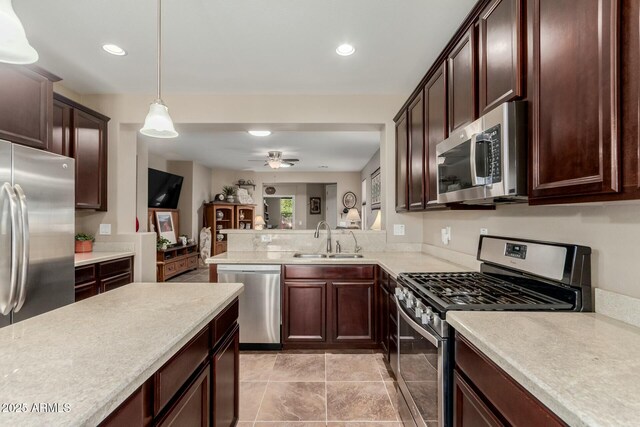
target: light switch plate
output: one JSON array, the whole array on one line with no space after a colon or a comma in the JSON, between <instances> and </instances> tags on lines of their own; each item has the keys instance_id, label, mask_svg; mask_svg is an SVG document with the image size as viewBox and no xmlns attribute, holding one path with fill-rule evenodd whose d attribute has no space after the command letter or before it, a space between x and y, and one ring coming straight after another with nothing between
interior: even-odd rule
<instances>
[{"instance_id":1,"label":"light switch plate","mask_svg":"<svg viewBox=\"0 0 640 427\"><path fill-rule=\"evenodd\" d=\"M480 235L488 235L489 233L488 229L486 228L481 228L480 231Z\"/></svg>"},{"instance_id":2,"label":"light switch plate","mask_svg":"<svg viewBox=\"0 0 640 427\"><path fill-rule=\"evenodd\" d=\"M100 224L99 233L101 235L111 235L111 224Z\"/></svg>"},{"instance_id":3,"label":"light switch plate","mask_svg":"<svg viewBox=\"0 0 640 427\"><path fill-rule=\"evenodd\" d=\"M268 243L272 241L272 236L269 234L265 234L261 235L261 242L263 242Z\"/></svg>"},{"instance_id":4,"label":"light switch plate","mask_svg":"<svg viewBox=\"0 0 640 427\"><path fill-rule=\"evenodd\" d=\"M393 229L395 237L396 236L404 236L405 234L405 225L403 224L394 224Z\"/></svg>"}]
</instances>

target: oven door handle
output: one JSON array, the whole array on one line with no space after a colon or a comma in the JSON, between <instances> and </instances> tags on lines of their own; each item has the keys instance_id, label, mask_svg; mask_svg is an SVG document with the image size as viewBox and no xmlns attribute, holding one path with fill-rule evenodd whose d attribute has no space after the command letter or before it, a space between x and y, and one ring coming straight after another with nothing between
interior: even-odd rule
<instances>
[{"instance_id":1,"label":"oven door handle","mask_svg":"<svg viewBox=\"0 0 640 427\"><path fill-rule=\"evenodd\" d=\"M396 295L395 298L399 316L413 329L417 332L424 338L428 340L431 344L438 348L440 348L443 342L442 338L441 338L434 332L430 332L431 327L424 325L420 325L408 315L406 314L399 301Z\"/></svg>"},{"instance_id":2,"label":"oven door handle","mask_svg":"<svg viewBox=\"0 0 640 427\"><path fill-rule=\"evenodd\" d=\"M472 186L482 186L488 184L487 166L486 165L488 161L487 156L488 154L486 150L482 150L484 154L482 160L485 164L482 170L486 173L482 176L478 176L478 171L477 146L480 142L486 144L490 142L487 138L484 133L477 133L472 135L471 139L470 154L470 167Z\"/></svg>"}]
</instances>

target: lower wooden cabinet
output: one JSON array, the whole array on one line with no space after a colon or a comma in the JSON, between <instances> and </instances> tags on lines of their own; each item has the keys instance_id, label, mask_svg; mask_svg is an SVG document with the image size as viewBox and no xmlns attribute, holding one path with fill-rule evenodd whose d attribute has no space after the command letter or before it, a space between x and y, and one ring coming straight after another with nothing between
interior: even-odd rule
<instances>
[{"instance_id":1,"label":"lower wooden cabinet","mask_svg":"<svg viewBox=\"0 0 640 427\"><path fill-rule=\"evenodd\" d=\"M162 419L156 424L161 427L177 426L208 427L210 424L210 383L211 373L208 365L201 369L200 373L196 378L182 394Z\"/></svg>"},{"instance_id":2,"label":"lower wooden cabinet","mask_svg":"<svg viewBox=\"0 0 640 427\"><path fill-rule=\"evenodd\" d=\"M76 302L96 295L100 293L106 292L128 284L133 282L133 257L122 258L78 267L75 270L75 300Z\"/></svg>"},{"instance_id":3,"label":"lower wooden cabinet","mask_svg":"<svg viewBox=\"0 0 640 427\"><path fill-rule=\"evenodd\" d=\"M212 389L212 406L213 410L212 427L233 427L236 423L239 417L239 329L237 325L230 334L226 340L214 353L211 360L214 381Z\"/></svg>"},{"instance_id":4,"label":"lower wooden cabinet","mask_svg":"<svg viewBox=\"0 0 640 427\"><path fill-rule=\"evenodd\" d=\"M455 342L454 401L454 427L468 426L474 427L511 425L516 426L565 426L566 424L506 373L472 345L463 337L457 334Z\"/></svg>"},{"instance_id":5,"label":"lower wooden cabinet","mask_svg":"<svg viewBox=\"0 0 640 427\"><path fill-rule=\"evenodd\" d=\"M337 348L341 347L362 348L378 348L377 323L377 292L375 276L376 266L370 265L284 265L283 303L283 343L285 348Z\"/></svg>"}]
</instances>

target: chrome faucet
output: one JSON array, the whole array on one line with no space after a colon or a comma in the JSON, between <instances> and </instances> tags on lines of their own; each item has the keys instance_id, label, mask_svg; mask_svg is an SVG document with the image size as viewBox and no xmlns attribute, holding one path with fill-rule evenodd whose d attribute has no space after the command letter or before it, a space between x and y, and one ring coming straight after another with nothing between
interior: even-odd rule
<instances>
[{"instance_id":1,"label":"chrome faucet","mask_svg":"<svg viewBox=\"0 0 640 427\"><path fill-rule=\"evenodd\" d=\"M352 236L355 242L354 253L359 253L362 249L363 248L358 245L358 242L354 232L352 231L350 231L350 233Z\"/></svg>"},{"instance_id":2,"label":"chrome faucet","mask_svg":"<svg viewBox=\"0 0 640 427\"><path fill-rule=\"evenodd\" d=\"M318 223L314 234L314 238L319 238L320 234L320 228L323 224L324 225L327 231L327 250L326 248L327 253L331 253L332 251L331 230L330 225L325 221L323 220Z\"/></svg>"}]
</instances>

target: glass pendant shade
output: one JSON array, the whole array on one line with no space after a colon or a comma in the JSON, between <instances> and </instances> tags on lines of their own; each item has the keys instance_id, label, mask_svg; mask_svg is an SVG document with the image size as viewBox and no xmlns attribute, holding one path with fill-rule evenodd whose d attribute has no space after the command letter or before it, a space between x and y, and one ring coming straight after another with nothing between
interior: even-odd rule
<instances>
[{"instance_id":1,"label":"glass pendant shade","mask_svg":"<svg viewBox=\"0 0 640 427\"><path fill-rule=\"evenodd\" d=\"M168 109L160 99L158 99L151 104L142 129L139 131L144 135L156 138L174 138L178 136L178 134L175 130L173 122L168 112Z\"/></svg>"},{"instance_id":2,"label":"glass pendant shade","mask_svg":"<svg viewBox=\"0 0 640 427\"><path fill-rule=\"evenodd\" d=\"M38 59L38 54L34 48L28 42L24 28L21 22L15 13L12 6L11 0L0 0L0 62L15 64L28 64L35 63Z\"/></svg>"},{"instance_id":3,"label":"glass pendant shade","mask_svg":"<svg viewBox=\"0 0 640 427\"><path fill-rule=\"evenodd\" d=\"M268 162L269 166L273 169L279 169L282 165L281 161L279 160L269 160Z\"/></svg>"}]
</instances>

